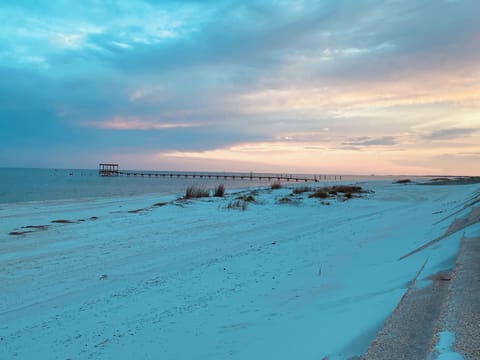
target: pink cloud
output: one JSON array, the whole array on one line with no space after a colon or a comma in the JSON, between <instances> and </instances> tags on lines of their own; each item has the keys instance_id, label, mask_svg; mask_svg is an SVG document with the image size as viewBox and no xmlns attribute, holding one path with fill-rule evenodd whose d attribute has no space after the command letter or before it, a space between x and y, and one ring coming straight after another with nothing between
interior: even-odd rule
<instances>
[{"instance_id":1,"label":"pink cloud","mask_svg":"<svg viewBox=\"0 0 480 360\"><path fill-rule=\"evenodd\" d=\"M88 122L86 126L97 128L119 130L157 130L164 129L181 128L185 128L199 126L198 124L178 123L167 123L159 121L153 120L143 119L139 117L128 117L116 116L109 120Z\"/></svg>"}]
</instances>

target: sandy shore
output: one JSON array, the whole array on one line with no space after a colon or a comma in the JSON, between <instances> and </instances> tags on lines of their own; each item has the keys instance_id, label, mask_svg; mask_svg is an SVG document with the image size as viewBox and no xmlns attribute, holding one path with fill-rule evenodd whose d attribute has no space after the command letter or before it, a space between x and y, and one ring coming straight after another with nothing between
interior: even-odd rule
<instances>
[{"instance_id":1,"label":"sandy shore","mask_svg":"<svg viewBox=\"0 0 480 360\"><path fill-rule=\"evenodd\" d=\"M402 298L428 257L419 282L428 281L427 277L453 266L462 234L457 232L401 261L399 257L444 234L452 221L447 215L458 212L454 217L463 217L468 211L461 208L477 189L476 185L422 186L372 182L360 185L372 192L359 197L309 198L307 193L292 196L289 188L241 193L227 193L227 197L179 201L173 197L161 198L143 197L83 201L5 205L0 206L0 279L3 287L0 302L0 358L103 359L111 358L214 359L292 359L346 359L363 354L380 328ZM234 205L240 195L244 200L253 197L244 210ZM473 223L468 229L473 234L479 230Z\"/></svg>"}]
</instances>

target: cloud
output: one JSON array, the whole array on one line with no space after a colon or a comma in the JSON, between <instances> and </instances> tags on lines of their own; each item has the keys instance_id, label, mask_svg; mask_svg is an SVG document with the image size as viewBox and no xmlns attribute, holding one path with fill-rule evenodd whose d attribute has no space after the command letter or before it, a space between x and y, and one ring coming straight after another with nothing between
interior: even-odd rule
<instances>
[{"instance_id":1,"label":"cloud","mask_svg":"<svg viewBox=\"0 0 480 360\"><path fill-rule=\"evenodd\" d=\"M137 117L126 117L116 116L109 120L101 121L97 121L87 122L83 123L83 126L91 127L96 128L118 130L160 130L164 129L185 128L200 126L200 124L174 123L168 123L152 120L148 120Z\"/></svg>"},{"instance_id":2,"label":"cloud","mask_svg":"<svg viewBox=\"0 0 480 360\"><path fill-rule=\"evenodd\" d=\"M469 53L478 51L474 41L467 41L476 22L475 14L480 10L478 2L466 1L460 6L438 2L426 6L412 1L388 2L343 0L334 2L326 1L279 2L251 1L244 3L231 1L185 2L124 1L115 4L95 1L78 2L74 5L66 1L58 1L53 5L46 2L29 6L11 3L0 8L5 15L4 38L14 38L21 48L49 61L67 50L75 50L78 60L87 54L131 73L166 72L193 67L226 66L245 69L254 68L273 74L290 65L301 62L303 66L299 74L301 80L341 80L366 77L382 73L399 74L428 64L430 68L469 57ZM18 19L28 23L28 31L19 32ZM426 12L435 14L426 25L424 16ZM447 46L459 50L445 52Z\"/></svg>"},{"instance_id":3,"label":"cloud","mask_svg":"<svg viewBox=\"0 0 480 360\"><path fill-rule=\"evenodd\" d=\"M480 128L453 128L449 129L442 129L434 131L424 136L425 139L432 140L452 140L464 137L467 137L475 133L480 131Z\"/></svg>"},{"instance_id":4,"label":"cloud","mask_svg":"<svg viewBox=\"0 0 480 360\"><path fill-rule=\"evenodd\" d=\"M298 155L294 161L302 161L301 152L316 149L367 151L423 148L433 152L445 151L446 142L433 140L456 140L456 148L476 145L480 103L480 26L478 20L480 2L473 0L431 2L363 0L246 1L218 0L159 1L149 0L115 2L90 0L75 2L60 0L53 2L4 1L0 5L0 78L0 107L2 147L13 146L60 144L63 140L81 149L87 146L109 149L142 149L188 153L236 148L239 144L250 144L249 160L255 159L254 151L261 152L265 141L274 149L282 140L292 145L284 148ZM244 157L247 151L235 151Z\"/></svg>"},{"instance_id":5,"label":"cloud","mask_svg":"<svg viewBox=\"0 0 480 360\"><path fill-rule=\"evenodd\" d=\"M349 141L345 143L345 145L358 146L376 146L381 145L385 146L396 145L397 143L395 137L391 136L386 136L379 138L373 138L366 136L368 137L361 137L352 139Z\"/></svg>"},{"instance_id":6,"label":"cloud","mask_svg":"<svg viewBox=\"0 0 480 360\"><path fill-rule=\"evenodd\" d=\"M336 148L340 150L355 151L362 151L363 149L362 147L346 145L347 146L340 146Z\"/></svg>"}]
</instances>

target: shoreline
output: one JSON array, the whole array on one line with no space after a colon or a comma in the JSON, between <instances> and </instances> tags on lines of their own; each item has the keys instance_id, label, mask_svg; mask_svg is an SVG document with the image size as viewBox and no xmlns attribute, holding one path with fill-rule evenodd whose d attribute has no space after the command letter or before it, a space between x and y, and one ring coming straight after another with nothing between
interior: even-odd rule
<instances>
[{"instance_id":1,"label":"shoreline","mask_svg":"<svg viewBox=\"0 0 480 360\"><path fill-rule=\"evenodd\" d=\"M208 188L212 188L216 185L222 183L228 188L241 188L253 186L269 186L279 174L267 173L258 173L259 175L272 176L272 180L254 180L208 179L204 178L190 179L136 177L99 177L98 170L44 169L0 169L0 177L3 189L0 193L0 204L52 200L79 200L91 198L125 196L151 194L172 194L184 191L187 186L194 184L203 184ZM318 184L337 182L394 181L401 179L408 179L414 182L421 182L435 177L421 176L391 175L380 176L368 175L354 175L342 174L342 180L334 179L335 175L295 174L288 174L294 176L315 176L319 179ZM248 175L248 173L236 172L211 172L212 175L223 175L227 174ZM300 184L305 182L281 182L287 185L292 184Z\"/></svg>"}]
</instances>

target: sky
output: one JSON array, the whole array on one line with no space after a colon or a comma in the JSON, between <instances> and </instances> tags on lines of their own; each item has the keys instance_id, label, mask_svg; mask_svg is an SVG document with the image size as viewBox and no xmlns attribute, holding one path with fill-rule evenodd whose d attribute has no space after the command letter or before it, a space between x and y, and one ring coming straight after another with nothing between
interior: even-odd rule
<instances>
[{"instance_id":1,"label":"sky","mask_svg":"<svg viewBox=\"0 0 480 360\"><path fill-rule=\"evenodd\" d=\"M0 167L41 167L96 168L100 162L116 162L124 169L291 172L345 174L480 175L480 0L323 0L255 1L205 0L201 1L107 0L3 0L0 6Z\"/></svg>"}]
</instances>

